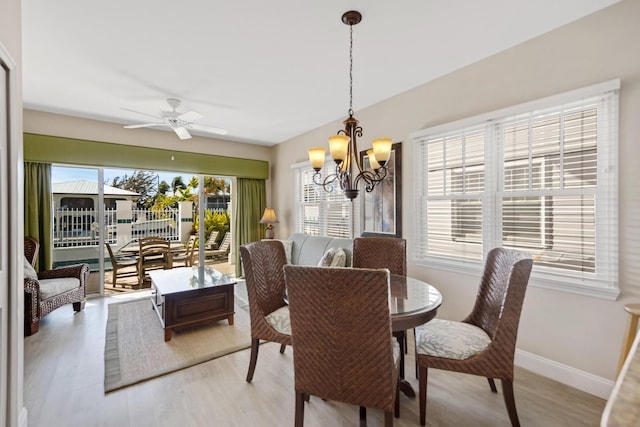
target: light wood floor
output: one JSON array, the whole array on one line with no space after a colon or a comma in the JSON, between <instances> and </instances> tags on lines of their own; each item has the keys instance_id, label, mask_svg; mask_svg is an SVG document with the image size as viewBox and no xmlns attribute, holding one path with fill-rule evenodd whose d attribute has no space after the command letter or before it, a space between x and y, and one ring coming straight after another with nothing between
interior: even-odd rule
<instances>
[{"instance_id":1,"label":"light wood floor","mask_svg":"<svg viewBox=\"0 0 640 427\"><path fill-rule=\"evenodd\" d=\"M264 427L294 425L293 369L291 347L281 356L278 345L267 343L261 346L253 384L245 383L245 377L249 359L249 349L104 395L104 345L107 304L131 297L131 293L89 300L83 312L75 315L70 305L61 308L42 319L38 333L25 339L25 398L29 427L72 426L181 426L257 426ZM427 426L510 426L501 392L492 394L485 378L433 370L429 371L427 410ZM517 407L522 426L576 427L598 426L605 401L522 369L516 369L515 389ZM312 398L305 411L305 426L358 426L358 408L349 405ZM418 400L401 396L401 418L394 421L396 426L419 426ZM383 426L382 413L377 410L368 410L368 426ZM417 381L414 376L413 359L410 354L406 362L408 378L417 391Z\"/></svg>"}]
</instances>

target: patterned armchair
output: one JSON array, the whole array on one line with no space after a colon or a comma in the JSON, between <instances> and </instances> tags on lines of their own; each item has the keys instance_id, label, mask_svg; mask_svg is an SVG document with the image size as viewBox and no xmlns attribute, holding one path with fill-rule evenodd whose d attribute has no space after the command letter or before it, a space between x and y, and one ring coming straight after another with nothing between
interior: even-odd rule
<instances>
[{"instance_id":1,"label":"patterned armchair","mask_svg":"<svg viewBox=\"0 0 640 427\"><path fill-rule=\"evenodd\" d=\"M72 303L74 311L78 312L83 309L86 301L86 282L89 275L89 264L79 264L36 273L33 267L35 263L39 246L38 241L30 237L24 237L24 243L25 263L24 267L25 317L25 335L28 336L38 332L40 319L52 311L64 305Z\"/></svg>"}]
</instances>

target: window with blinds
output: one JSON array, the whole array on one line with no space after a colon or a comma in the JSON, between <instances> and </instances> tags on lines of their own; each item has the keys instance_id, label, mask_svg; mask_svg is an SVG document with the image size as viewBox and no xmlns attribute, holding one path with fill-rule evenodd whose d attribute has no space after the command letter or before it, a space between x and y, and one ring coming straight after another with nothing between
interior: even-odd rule
<instances>
[{"instance_id":1,"label":"window with blinds","mask_svg":"<svg viewBox=\"0 0 640 427\"><path fill-rule=\"evenodd\" d=\"M354 235L353 231L356 226L355 220L358 216L357 209L358 203L353 203L344 197L344 194L337 183L332 192L325 191L322 186L315 185L313 181L314 169L309 165L297 167L296 176L296 232L312 235L342 238L350 238ZM325 165L321 171L322 176L325 177L335 172L335 163L330 159Z\"/></svg>"},{"instance_id":2,"label":"window with blinds","mask_svg":"<svg viewBox=\"0 0 640 427\"><path fill-rule=\"evenodd\" d=\"M480 120L469 119L460 125L452 124L413 135L416 144L416 171L419 175L416 250L417 261L428 265L443 264L449 267L482 265L484 256L491 248L499 246L519 249L530 253L534 259L533 277L547 284L596 287L617 290L617 171L618 81L589 88L560 96L562 102L551 106L552 98L546 99L543 107L539 101L529 110L520 106L487 115Z\"/></svg>"}]
</instances>

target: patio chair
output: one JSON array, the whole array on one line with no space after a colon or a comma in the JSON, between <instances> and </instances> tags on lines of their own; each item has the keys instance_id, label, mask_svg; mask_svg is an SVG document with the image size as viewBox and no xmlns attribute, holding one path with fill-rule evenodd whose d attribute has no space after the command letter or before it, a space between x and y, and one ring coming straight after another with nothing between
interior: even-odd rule
<instances>
[{"instance_id":1,"label":"patio chair","mask_svg":"<svg viewBox=\"0 0 640 427\"><path fill-rule=\"evenodd\" d=\"M400 350L398 343L393 339L389 303L389 272L384 270L345 268L331 268L285 265L284 272L288 292L293 353L295 390L295 427L302 427L304 419L304 403L311 394L326 400L337 401L360 406L360 416L361 426L366 420L366 408L378 408L384 411L385 427L393 426L393 413L399 417L398 380L399 376Z\"/></svg>"},{"instance_id":2,"label":"patio chair","mask_svg":"<svg viewBox=\"0 0 640 427\"><path fill-rule=\"evenodd\" d=\"M208 250L213 250L218 249L217 239L219 234L219 231L215 230L210 233L210 234L205 244L205 249Z\"/></svg>"},{"instance_id":3,"label":"patio chair","mask_svg":"<svg viewBox=\"0 0 640 427\"><path fill-rule=\"evenodd\" d=\"M110 258L110 262L112 267L112 280L111 282L114 287L116 287L118 277L129 277L138 275L137 267L139 262L133 257L127 257L115 254L114 254L110 244L105 242L106 247ZM132 272L131 269L124 271L122 270L129 267L135 267ZM126 284L122 283L120 284L124 288Z\"/></svg>"},{"instance_id":4,"label":"patio chair","mask_svg":"<svg viewBox=\"0 0 640 427\"><path fill-rule=\"evenodd\" d=\"M64 305L72 303L75 313L83 310L86 300L86 282L90 272L88 264L84 263L62 267L36 273L33 267L36 261L39 245L38 241L30 237L24 237L24 294L25 298L24 302L25 312L24 319L26 336L32 335L38 331L41 319L52 311Z\"/></svg>"},{"instance_id":5,"label":"patio chair","mask_svg":"<svg viewBox=\"0 0 640 427\"><path fill-rule=\"evenodd\" d=\"M197 239L195 235L191 235L189 239L186 244L186 251L180 253L172 254L172 267L176 267L177 264L182 263L185 267L189 267L193 265L193 261L195 245Z\"/></svg>"},{"instance_id":6,"label":"patio chair","mask_svg":"<svg viewBox=\"0 0 640 427\"><path fill-rule=\"evenodd\" d=\"M435 319L415 329L416 335L416 354L419 376L420 424L425 425L427 378L428 368L433 368L487 377L492 392L497 393L494 379L500 379L502 383L503 395L512 426L519 426L513 391L514 367L514 354L520 315L533 261L529 255L521 251L499 248L495 248L489 252L473 310L462 322Z\"/></svg>"},{"instance_id":7,"label":"patio chair","mask_svg":"<svg viewBox=\"0 0 640 427\"><path fill-rule=\"evenodd\" d=\"M251 350L250 363L246 379L247 382L251 382L254 374L258 355L260 340L275 342L281 344L280 353L284 353L286 345L291 345L291 339L288 307L285 301L285 284L283 267L287 262L283 245L279 241L260 241L249 243L240 247L240 254L245 274L247 293L249 301L251 325Z\"/></svg>"},{"instance_id":8,"label":"patio chair","mask_svg":"<svg viewBox=\"0 0 640 427\"><path fill-rule=\"evenodd\" d=\"M146 271L153 269L172 269L172 259L170 249L170 243L168 240L158 237L145 237L140 239L139 238L138 267L138 284L141 288L146 278Z\"/></svg>"},{"instance_id":9,"label":"patio chair","mask_svg":"<svg viewBox=\"0 0 640 427\"><path fill-rule=\"evenodd\" d=\"M207 258L209 257L214 260L219 259L224 259L228 254L230 250L231 240L231 233L227 232L225 235L218 249L212 250L205 250L205 257Z\"/></svg>"}]
</instances>

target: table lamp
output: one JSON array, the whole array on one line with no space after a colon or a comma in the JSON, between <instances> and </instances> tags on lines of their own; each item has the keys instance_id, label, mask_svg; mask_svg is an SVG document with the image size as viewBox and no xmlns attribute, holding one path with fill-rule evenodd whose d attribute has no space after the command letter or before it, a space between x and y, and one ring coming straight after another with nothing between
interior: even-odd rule
<instances>
[{"instance_id":1,"label":"table lamp","mask_svg":"<svg viewBox=\"0 0 640 427\"><path fill-rule=\"evenodd\" d=\"M265 237L267 239L273 239L274 237L273 224L278 223L278 221L274 209L270 208L265 208L265 210L262 218L259 222L262 224L267 224L266 228Z\"/></svg>"}]
</instances>

